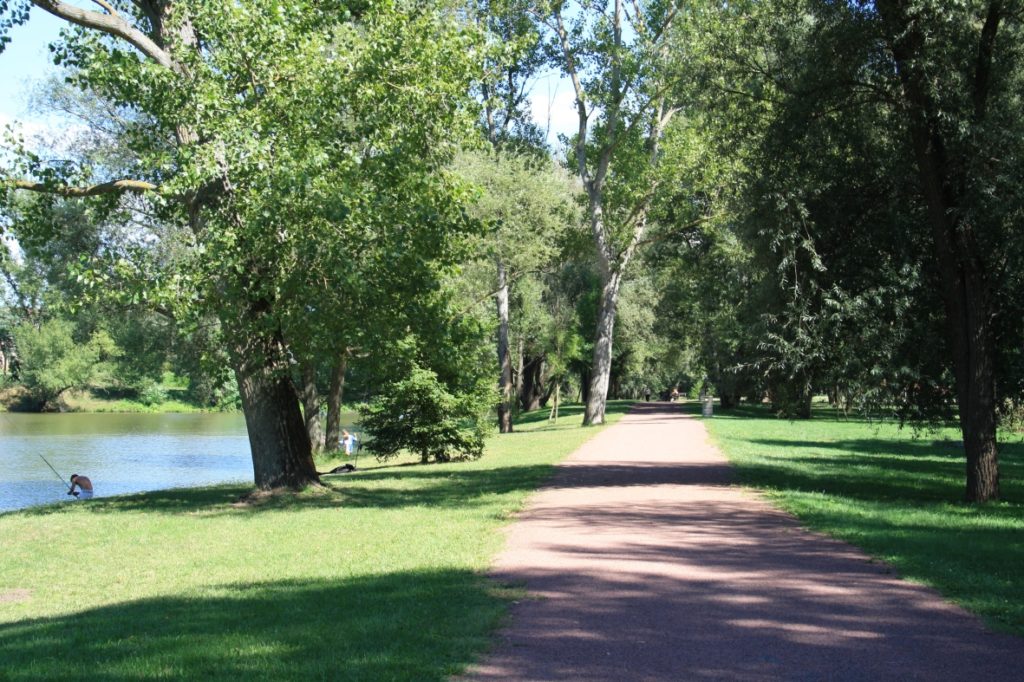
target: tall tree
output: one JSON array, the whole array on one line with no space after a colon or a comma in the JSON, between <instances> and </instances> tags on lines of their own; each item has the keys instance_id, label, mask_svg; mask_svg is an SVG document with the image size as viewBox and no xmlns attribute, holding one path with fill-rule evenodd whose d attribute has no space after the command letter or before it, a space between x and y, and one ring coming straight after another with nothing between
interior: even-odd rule
<instances>
[{"instance_id":1,"label":"tall tree","mask_svg":"<svg viewBox=\"0 0 1024 682\"><path fill-rule=\"evenodd\" d=\"M570 156L587 195L587 218L596 252L601 287L584 424L603 424L612 365L615 315L625 272L647 230L649 210L659 185L655 171L659 163L662 137L679 104L676 98L674 70L681 52L672 50L673 25L679 14L678 3L613 1L604 3L583 2L576 5L560 1L538 4L534 12L550 33L552 60L573 83L578 121Z\"/></svg>"},{"instance_id":2,"label":"tall tree","mask_svg":"<svg viewBox=\"0 0 1024 682\"><path fill-rule=\"evenodd\" d=\"M766 332L765 348L788 359L790 372L809 387L824 383L831 393L843 382L868 401L896 407L901 417L922 418L952 404L959 416L967 460L966 499L980 502L998 497L996 430L1000 402L1019 400L1019 271L1023 246L1017 230L1024 202L1016 177L1021 173L1021 120L1016 103L1021 80L1019 4L999 2L827 2L820 0L778 0L772 3L732 3L722 11L735 21L719 33L720 81L726 96L719 112L744 111L731 129L753 145L730 143L750 170L744 193L753 240L774 254L780 296L766 307L776 313Z\"/></svg>"},{"instance_id":3,"label":"tall tree","mask_svg":"<svg viewBox=\"0 0 1024 682\"><path fill-rule=\"evenodd\" d=\"M8 186L83 198L139 192L162 220L189 226L188 254L163 281L168 303L182 309L195 304L219 318L237 379L247 423L257 487L300 486L317 481L308 438L290 376L290 343L316 292L330 287L339 269L314 267L332 259L308 261L307 254L338 254L337 241L348 248L373 238L374 227L409 245L381 268L419 263L416 248L430 254L446 248L465 222L459 218L456 189L436 172L447 159L447 142L462 126L474 39L444 6L350 5L342 3L256 1L240 4L178 0L101 3L99 12L56 1L2 3L4 28L24 20L32 4L73 24L56 49L57 60L69 66L78 85L137 113L138 124L124 140L140 158L134 177L102 177L102 169L56 168L27 153ZM297 219L313 213L319 219L306 223ZM315 314L329 315L337 312L320 307Z\"/></svg>"},{"instance_id":4,"label":"tall tree","mask_svg":"<svg viewBox=\"0 0 1024 682\"><path fill-rule=\"evenodd\" d=\"M997 352L994 319L999 314L994 281L1004 259L1000 237L1004 218L985 195L1001 195L1007 188L1004 172L1020 169L1000 143L1015 129L1020 134L1019 92L1022 7L1011 0L970 1L951 8L946 3L884 0L875 3L883 33L896 65L901 85L899 92L931 235L934 261L939 271L949 347L955 372L957 403L967 459L967 500L985 501L999 498L997 440Z\"/></svg>"},{"instance_id":5,"label":"tall tree","mask_svg":"<svg viewBox=\"0 0 1024 682\"><path fill-rule=\"evenodd\" d=\"M550 160L517 154L509 150L492 149L485 152L465 153L457 160L456 169L480 188L480 194L469 212L489 229L480 246L481 255L496 265L496 278L488 283L490 291L496 292L498 327L498 355L500 374L499 430L503 433L512 432L512 365L510 335L510 290L522 277L551 267L561 235L574 224L577 215L572 200L570 177Z\"/></svg>"},{"instance_id":6,"label":"tall tree","mask_svg":"<svg viewBox=\"0 0 1024 682\"><path fill-rule=\"evenodd\" d=\"M479 86L482 103L482 128L496 161L505 154L511 154L509 173L520 176L521 154L544 156L544 146L539 129L531 121L529 110L529 94L534 80L545 63L540 33L529 15L529 0L475 0L472 5L475 18L488 40L483 75ZM509 289L515 276L508 271L516 266L509 261L507 248L490 249L495 268L494 295L498 322L497 331L498 382L500 399L497 409L498 426L501 434L513 431L512 411L513 374L510 339L510 317ZM498 239L516 239L509 229L502 229ZM488 173L487 183L492 184L496 176ZM498 218L499 226L508 218Z\"/></svg>"}]
</instances>

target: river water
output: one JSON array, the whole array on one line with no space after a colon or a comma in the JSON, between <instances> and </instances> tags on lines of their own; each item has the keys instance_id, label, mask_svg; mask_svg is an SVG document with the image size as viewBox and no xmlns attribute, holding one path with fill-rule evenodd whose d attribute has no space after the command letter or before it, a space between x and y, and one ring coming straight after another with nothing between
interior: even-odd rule
<instances>
[{"instance_id":1,"label":"river water","mask_svg":"<svg viewBox=\"0 0 1024 682\"><path fill-rule=\"evenodd\" d=\"M0 414L0 512L53 502L75 500L66 494L67 487L42 460L44 456L66 481L74 473L87 475L94 483L96 497L176 487L185 487L230 482L251 482L253 474L250 450L243 417L239 414L202 413L198 414Z\"/></svg>"}]
</instances>

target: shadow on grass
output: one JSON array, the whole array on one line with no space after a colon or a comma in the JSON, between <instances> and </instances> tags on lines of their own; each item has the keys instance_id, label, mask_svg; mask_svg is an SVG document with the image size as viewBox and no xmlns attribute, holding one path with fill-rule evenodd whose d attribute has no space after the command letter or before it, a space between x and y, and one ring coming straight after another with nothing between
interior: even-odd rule
<instances>
[{"instance_id":1,"label":"shadow on grass","mask_svg":"<svg viewBox=\"0 0 1024 682\"><path fill-rule=\"evenodd\" d=\"M581 424L585 409L585 405L578 403L564 403L559 406L558 425L562 426L566 421ZM550 414L550 406L536 410L520 413L515 421L515 426L526 426L547 422ZM628 413L636 401L630 400L608 400L606 407L606 416ZM548 427L554 428L556 424L550 423L545 427L531 428L530 431L543 430Z\"/></svg>"},{"instance_id":2,"label":"shadow on grass","mask_svg":"<svg viewBox=\"0 0 1024 682\"><path fill-rule=\"evenodd\" d=\"M740 478L744 483L772 488L822 492L867 500L905 500L909 502L955 502L963 499L966 462L962 447L951 441L911 440L897 438L854 438L832 441L748 438L747 442L763 446L771 453L771 462L761 458L740 463ZM1024 501L1024 449L1018 443L1000 446L1003 501Z\"/></svg>"},{"instance_id":3,"label":"shadow on grass","mask_svg":"<svg viewBox=\"0 0 1024 682\"><path fill-rule=\"evenodd\" d=\"M795 423L792 432L757 408L736 409L732 418L717 420L712 428L725 450L731 452L740 483L775 492L783 505L808 525L844 539L894 563L901 573L933 585L1001 627L1006 627L1019 634L1024 633L1024 586L1020 568L1024 563L1024 545L1019 541L1024 525L1024 448L1019 442L1000 443L1001 502L980 505L965 503L966 459L959 441L912 437L910 433L891 431L889 437L879 434L870 422L833 428L828 421L818 420L813 430Z\"/></svg>"},{"instance_id":4,"label":"shadow on grass","mask_svg":"<svg viewBox=\"0 0 1024 682\"><path fill-rule=\"evenodd\" d=\"M251 504L239 503L239 498L252 491L251 487L235 485L185 489L174 489L107 498L99 498L76 504L76 509L84 508L93 513L147 512L171 514L193 514L204 517L230 515L299 511L322 508L395 508L425 506L456 509L491 503L485 498L521 490L534 490L550 476L554 465L509 466L492 469L463 469L457 463L360 471L343 476L324 477L324 487L296 493L286 492L268 497ZM21 514L39 516L64 513L68 506L51 505L22 510Z\"/></svg>"},{"instance_id":5,"label":"shadow on grass","mask_svg":"<svg viewBox=\"0 0 1024 682\"><path fill-rule=\"evenodd\" d=\"M110 497L99 497L86 501L38 506L17 510L16 514L28 516L43 516L85 510L95 513L104 513L124 511L155 511L165 513L195 513L211 510L228 508L245 494L252 491L252 486L236 484L216 486L170 489Z\"/></svg>"},{"instance_id":6,"label":"shadow on grass","mask_svg":"<svg viewBox=\"0 0 1024 682\"><path fill-rule=\"evenodd\" d=\"M0 678L14 680L68 680L86 677L113 680L157 678L298 680L309 679L384 680L441 680L461 670L486 644L486 635L500 616L505 601L494 585L468 570L434 570L361 577L338 581L291 582L287 581L213 587L209 595L159 597L101 607L68 616L36 619L0 626Z\"/></svg>"},{"instance_id":7,"label":"shadow on grass","mask_svg":"<svg viewBox=\"0 0 1024 682\"><path fill-rule=\"evenodd\" d=\"M344 493L346 507L389 508L424 506L443 508L463 508L484 502L481 498L535 489L552 475L554 465L513 466L484 470L464 470L448 464L444 467L435 467L397 472L368 472L348 479L337 489Z\"/></svg>"}]
</instances>

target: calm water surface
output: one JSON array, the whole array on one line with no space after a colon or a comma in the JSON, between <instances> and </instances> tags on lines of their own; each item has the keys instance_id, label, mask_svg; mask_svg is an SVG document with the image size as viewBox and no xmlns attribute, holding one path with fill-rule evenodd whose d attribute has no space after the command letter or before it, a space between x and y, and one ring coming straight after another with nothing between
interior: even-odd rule
<instances>
[{"instance_id":1,"label":"calm water surface","mask_svg":"<svg viewBox=\"0 0 1024 682\"><path fill-rule=\"evenodd\" d=\"M0 414L0 512L58 501L75 501L67 493L67 488L41 459L40 454L47 459L65 480L73 473L87 475L94 483L96 497L151 490L231 482L251 482L253 474L249 445L243 416L239 414Z\"/></svg>"}]
</instances>

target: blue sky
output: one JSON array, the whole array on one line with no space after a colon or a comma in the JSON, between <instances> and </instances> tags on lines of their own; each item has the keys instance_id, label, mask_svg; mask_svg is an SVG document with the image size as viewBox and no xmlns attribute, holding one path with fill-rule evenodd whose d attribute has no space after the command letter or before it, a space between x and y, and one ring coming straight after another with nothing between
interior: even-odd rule
<instances>
[{"instance_id":1,"label":"blue sky","mask_svg":"<svg viewBox=\"0 0 1024 682\"><path fill-rule=\"evenodd\" d=\"M34 118L27 108L27 101L32 82L39 80L54 68L46 45L57 38L63 22L39 9L33 9L28 24L12 29L10 36L12 40L0 57L0 123L16 120L30 120Z\"/></svg>"}]
</instances>

